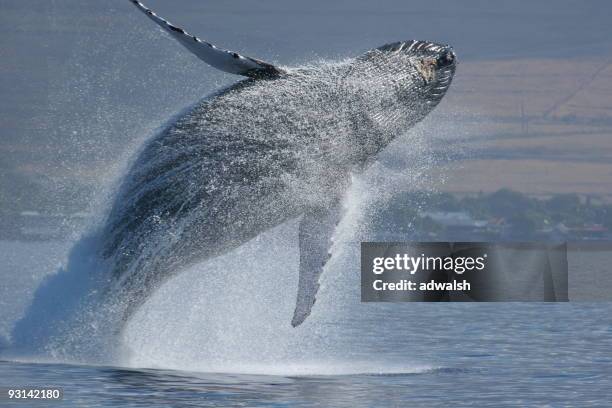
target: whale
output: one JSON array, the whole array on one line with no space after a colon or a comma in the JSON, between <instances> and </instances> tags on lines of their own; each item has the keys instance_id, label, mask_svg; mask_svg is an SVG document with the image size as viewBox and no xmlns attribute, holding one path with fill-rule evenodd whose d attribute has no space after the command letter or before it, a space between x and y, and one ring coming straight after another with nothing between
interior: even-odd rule
<instances>
[{"instance_id":1,"label":"whale","mask_svg":"<svg viewBox=\"0 0 612 408\"><path fill-rule=\"evenodd\" d=\"M321 275L329 258L335 230L343 215L342 198L350 187L352 175L367 169L384 148L422 119L437 106L450 87L457 64L455 52L449 45L415 40L393 42L370 50L356 57L330 63L285 67L221 48L194 35L162 18L139 1L129 0L132 4L171 37L197 58L216 69L244 77L240 81L200 100L149 138L140 149L120 184L102 228L99 253L109 267L109 294L125 299L124 321L128 319L165 281L191 265L228 253L264 232L291 220L299 224L299 272L296 304L291 323L296 328L310 315L315 301Z\"/></svg>"}]
</instances>

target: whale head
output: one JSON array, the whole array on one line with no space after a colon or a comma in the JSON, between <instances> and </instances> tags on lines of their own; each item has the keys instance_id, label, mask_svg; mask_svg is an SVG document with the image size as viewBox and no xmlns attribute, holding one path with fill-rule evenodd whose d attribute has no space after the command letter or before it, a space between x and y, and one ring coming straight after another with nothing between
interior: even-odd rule
<instances>
[{"instance_id":1,"label":"whale head","mask_svg":"<svg viewBox=\"0 0 612 408\"><path fill-rule=\"evenodd\" d=\"M423 102L431 105L440 101L448 89L454 75L457 63L457 59L454 51L451 46L422 41L406 41L387 44L373 50L366 54L370 61L378 66L382 71L383 76L387 76L391 82L395 81L402 89L401 93L405 96L418 96L423 98Z\"/></svg>"},{"instance_id":2,"label":"whale head","mask_svg":"<svg viewBox=\"0 0 612 408\"><path fill-rule=\"evenodd\" d=\"M359 57L350 75L355 80L366 84L371 90L370 94L378 101L380 108L379 116L387 119L391 118L395 121L400 121L403 117L409 124L413 124L425 117L441 100L447 92L454 76L457 64L457 57L451 46L423 41L406 41L390 43L371 50Z\"/></svg>"}]
</instances>

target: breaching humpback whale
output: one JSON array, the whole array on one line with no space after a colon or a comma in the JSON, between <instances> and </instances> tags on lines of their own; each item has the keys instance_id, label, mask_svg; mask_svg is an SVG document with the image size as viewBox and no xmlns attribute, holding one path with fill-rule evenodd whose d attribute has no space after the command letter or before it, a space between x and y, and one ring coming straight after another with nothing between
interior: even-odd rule
<instances>
[{"instance_id":1,"label":"breaching humpback whale","mask_svg":"<svg viewBox=\"0 0 612 408\"><path fill-rule=\"evenodd\" d=\"M114 289L127 299L126 317L169 277L189 265L224 253L241 245L263 232L289 220L299 218L299 238L300 258L297 303L291 325L298 326L309 316L317 292L319 277L327 260L333 232L341 216L340 201L349 186L351 173L365 168L396 137L426 116L440 101L449 87L455 71L456 57L451 47L424 41L395 42L373 49L354 59L336 63L296 68L285 68L220 48L195 36L161 18L138 1L130 0L136 7L197 57L215 68L248 78L201 101L146 142L121 185L103 230L102 255L110 264Z\"/></svg>"}]
</instances>

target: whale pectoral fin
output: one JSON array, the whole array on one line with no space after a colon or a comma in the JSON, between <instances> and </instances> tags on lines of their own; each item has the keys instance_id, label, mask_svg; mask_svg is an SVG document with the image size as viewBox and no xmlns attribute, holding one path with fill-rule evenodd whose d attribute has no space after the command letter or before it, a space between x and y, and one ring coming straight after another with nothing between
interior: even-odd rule
<instances>
[{"instance_id":1,"label":"whale pectoral fin","mask_svg":"<svg viewBox=\"0 0 612 408\"><path fill-rule=\"evenodd\" d=\"M174 25L162 18L158 16L139 1L135 0L130 0L133 4L153 21L191 52L200 59L210 65L225 72L255 78L273 78L280 75L283 71L273 65L257 59L241 55L235 52L223 49L190 34L183 29Z\"/></svg>"},{"instance_id":2,"label":"whale pectoral fin","mask_svg":"<svg viewBox=\"0 0 612 408\"><path fill-rule=\"evenodd\" d=\"M300 260L298 290L296 306L291 324L295 328L302 323L310 314L316 299L316 295L319 287L319 278L331 254L332 237L340 218L340 209L338 205L332 208L317 208L306 213L301 220L299 228L299 238Z\"/></svg>"}]
</instances>

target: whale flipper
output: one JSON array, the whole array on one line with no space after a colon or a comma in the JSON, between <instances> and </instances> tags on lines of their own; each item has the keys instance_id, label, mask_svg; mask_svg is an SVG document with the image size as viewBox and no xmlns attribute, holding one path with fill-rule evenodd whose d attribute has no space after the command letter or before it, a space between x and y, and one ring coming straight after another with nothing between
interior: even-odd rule
<instances>
[{"instance_id":1,"label":"whale flipper","mask_svg":"<svg viewBox=\"0 0 612 408\"><path fill-rule=\"evenodd\" d=\"M241 55L235 52L223 49L190 34L183 29L174 25L157 15L137 0L130 0L135 6L180 43L200 59L210 65L225 72L233 74L242 75L253 78L273 78L278 76L284 72L273 65L257 59Z\"/></svg>"},{"instance_id":2,"label":"whale flipper","mask_svg":"<svg viewBox=\"0 0 612 408\"><path fill-rule=\"evenodd\" d=\"M340 217L340 209L338 205L329 209L325 208L313 209L305 214L300 222L299 231L300 266L297 300L293 318L291 323L293 327L299 326L310 314L316 300L316 296L319 286L319 278L327 262L331 255L330 250L332 243L332 237Z\"/></svg>"}]
</instances>

